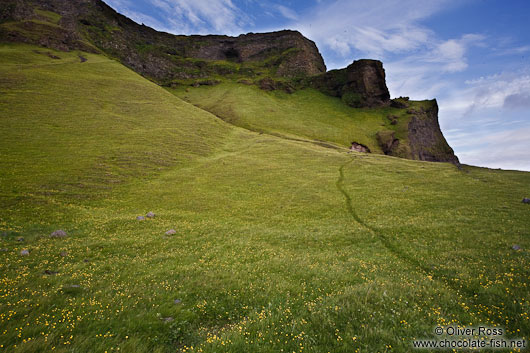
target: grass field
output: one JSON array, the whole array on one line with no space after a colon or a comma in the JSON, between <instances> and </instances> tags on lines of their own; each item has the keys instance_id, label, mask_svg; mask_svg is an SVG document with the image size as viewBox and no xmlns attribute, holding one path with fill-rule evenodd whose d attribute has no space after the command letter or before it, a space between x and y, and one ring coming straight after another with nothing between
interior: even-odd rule
<instances>
[{"instance_id":1,"label":"grass field","mask_svg":"<svg viewBox=\"0 0 530 353\"><path fill-rule=\"evenodd\" d=\"M227 81L219 85L194 87L180 87L168 89L175 95L215 115L232 124L252 131L263 132L283 137L294 137L317 141L324 141L345 147L350 147L355 142L368 146L373 153L384 154L375 136L378 131L394 131L396 137L408 143L408 125L410 118L405 109L399 109L388 107L369 109L363 108L359 109L349 107L338 98L331 97L313 89L298 90L291 95L281 90L266 92L254 86ZM409 101L410 109L428 107L430 103L426 101ZM387 116L398 117L396 125L392 125Z\"/></svg>"},{"instance_id":2,"label":"grass field","mask_svg":"<svg viewBox=\"0 0 530 353\"><path fill-rule=\"evenodd\" d=\"M351 153L341 148L326 148L313 143L273 136L269 133L330 141L340 146L352 142L334 132L322 134L309 118L301 130L280 119L283 111L303 109L303 104L290 108L289 98L261 95L252 88L243 88L252 97L242 109L257 112L266 100L275 100L269 125L260 125L261 133L234 126L182 100L105 57L81 53L62 53L29 46L1 45L0 50L0 250L0 315L0 352L411 352L413 339L434 337L435 325L499 326L512 338L530 338L529 206L520 202L529 192L530 174L414 161L376 155ZM335 102L308 90L300 98L323 105L324 116L335 114L337 128L346 117ZM63 239L49 238L50 232L61 228L70 235ZM218 98L199 88L206 105ZM135 220L149 211L156 213L155 219ZM383 119L366 116L375 126ZM236 124L251 129L251 120ZM173 236L164 235L169 228L177 231ZM514 243L523 249L514 252Z\"/></svg>"}]
</instances>

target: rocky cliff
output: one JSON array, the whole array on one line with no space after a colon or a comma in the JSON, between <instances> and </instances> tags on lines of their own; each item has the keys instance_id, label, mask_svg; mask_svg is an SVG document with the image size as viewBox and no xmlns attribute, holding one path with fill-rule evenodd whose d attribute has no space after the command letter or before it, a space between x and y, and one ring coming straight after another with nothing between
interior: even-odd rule
<instances>
[{"instance_id":1,"label":"rocky cliff","mask_svg":"<svg viewBox=\"0 0 530 353\"><path fill-rule=\"evenodd\" d=\"M86 50L100 50L115 57L134 70L162 84L177 80L204 78L214 75L241 74L245 76L257 76L265 73L280 77L310 76L325 72L326 68L323 59L314 43L295 31L285 31L257 34L247 34L236 37L210 35L206 36L181 36L156 31L146 26L138 24L115 11L100 0L3 0L0 6L0 21L4 23L0 30L0 40L22 42L42 45L61 50L81 49ZM50 20L52 14L59 14L58 18Z\"/></svg>"},{"instance_id":2,"label":"rocky cliff","mask_svg":"<svg viewBox=\"0 0 530 353\"><path fill-rule=\"evenodd\" d=\"M298 32L285 30L277 32L256 34L250 33L234 37L214 35L202 36L187 36L164 33L136 23L115 11L100 0L1 0L0 5L0 42L23 42L65 51L78 50L104 53L159 84L168 86L189 85L195 86L216 84L222 80L256 85L264 90L283 90L291 94L298 89L315 88L328 95L339 98L346 104L354 108L395 110L397 116L389 116L390 121L374 137L385 154L414 159L458 163L457 158L443 136L438 123L438 108L435 100L430 104L420 104L421 109L410 109L410 104L405 100L391 100L385 79L385 72L380 61L363 59L355 61L345 69L328 71L315 44Z\"/></svg>"},{"instance_id":3,"label":"rocky cliff","mask_svg":"<svg viewBox=\"0 0 530 353\"><path fill-rule=\"evenodd\" d=\"M428 161L449 162L457 165L459 161L455 155L453 150L448 144L441 131L438 119L438 105L436 100L431 100L428 109L417 111L413 110L409 112L412 116L408 125L408 137L411 154L411 158L421 160Z\"/></svg>"},{"instance_id":4,"label":"rocky cliff","mask_svg":"<svg viewBox=\"0 0 530 353\"><path fill-rule=\"evenodd\" d=\"M318 89L325 93L336 97L340 97L345 103L353 107L374 107L386 105L390 104L390 95L386 85L385 74L381 61L363 59L355 61L345 69L337 70L333 70L310 79L310 86Z\"/></svg>"}]
</instances>

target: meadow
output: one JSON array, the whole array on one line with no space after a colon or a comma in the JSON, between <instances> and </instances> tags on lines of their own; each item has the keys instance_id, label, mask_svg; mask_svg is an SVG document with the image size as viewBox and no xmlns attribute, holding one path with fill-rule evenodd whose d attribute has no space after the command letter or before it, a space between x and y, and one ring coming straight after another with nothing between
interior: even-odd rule
<instances>
[{"instance_id":1,"label":"meadow","mask_svg":"<svg viewBox=\"0 0 530 353\"><path fill-rule=\"evenodd\" d=\"M211 87L168 92L107 57L84 53L65 53L24 45L0 45L0 352L411 352L413 339L434 338L434 327L449 325L503 327L508 337L530 339L529 206L520 202L529 193L530 173L406 160L382 155L351 152L346 147L349 134L324 129L325 121L280 122L281 112L303 109L304 104L290 108L290 100L317 101L335 117L336 126L361 126L355 121L347 121L349 108L309 90L290 98L278 92L260 95L254 88L227 83L217 87L255 97L240 109L256 113L269 100L270 124L263 123L267 109L252 122L248 113L220 118L178 98L186 95L198 105L220 101ZM67 232L67 238L50 238L57 228ZM386 116L362 118L382 125ZM154 219L136 220L152 210ZM314 141L329 141L329 147ZM174 228L175 235L164 234Z\"/></svg>"}]
</instances>

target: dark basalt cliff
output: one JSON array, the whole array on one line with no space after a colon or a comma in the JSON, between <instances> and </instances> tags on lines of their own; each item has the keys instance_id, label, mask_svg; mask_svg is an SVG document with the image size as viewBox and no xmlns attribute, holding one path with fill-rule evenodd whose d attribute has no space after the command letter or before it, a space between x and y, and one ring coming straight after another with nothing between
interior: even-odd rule
<instances>
[{"instance_id":1,"label":"dark basalt cliff","mask_svg":"<svg viewBox=\"0 0 530 353\"><path fill-rule=\"evenodd\" d=\"M0 22L19 21L11 26L3 26L0 32L0 40L31 43L62 50L80 49L85 50L100 50L115 57L134 70L162 84L178 79L206 78L216 74L220 75L237 73L240 67L220 64L213 61L224 61L236 63L251 63L245 69L244 73L251 76L261 68L272 69L274 75L280 77L310 76L325 72L326 68L323 59L314 43L295 31L285 31L257 34L248 34L235 37L213 35L203 36L181 36L156 31L146 26L138 24L115 11L100 0L2 0L0 7ZM61 15L57 27L41 25L40 20L46 20L46 13L41 10L48 11Z\"/></svg>"},{"instance_id":2,"label":"dark basalt cliff","mask_svg":"<svg viewBox=\"0 0 530 353\"><path fill-rule=\"evenodd\" d=\"M438 122L436 101L424 105L421 111L405 111L408 106L407 102L399 99L391 100L385 79L385 72L380 61L363 59L355 61L346 68L327 72L324 62L315 44L298 32L285 30L277 32L256 34L251 33L233 37L216 35L200 36L174 35L157 31L142 24L138 24L115 11L100 0L1 0L0 5L0 42L20 42L38 45L64 51L77 50L103 53L118 60L135 71L161 85L214 85L225 79L246 84L254 84L264 90L283 90L291 94L298 89L313 88L331 96L340 98L346 104L354 108L393 109L406 119L390 116L391 124L377 133L376 138L385 154L413 159L459 163L442 134ZM404 125L408 120L408 131L403 136Z\"/></svg>"},{"instance_id":3,"label":"dark basalt cliff","mask_svg":"<svg viewBox=\"0 0 530 353\"><path fill-rule=\"evenodd\" d=\"M432 100L430 107L422 111L412 111L412 117L408 125L408 136L412 159L428 161L449 162L458 165L459 161L454 152L445 139L440 128L438 118L438 105L436 100Z\"/></svg>"},{"instance_id":4,"label":"dark basalt cliff","mask_svg":"<svg viewBox=\"0 0 530 353\"><path fill-rule=\"evenodd\" d=\"M390 103L390 95L386 85L385 74L382 63L380 61L364 59L355 61L345 69L337 70L333 70L318 76L311 79L310 85L318 89L327 94L341 98L347 104L353 107L374 107L386 105Z\"/></svg>"}]
</instances>

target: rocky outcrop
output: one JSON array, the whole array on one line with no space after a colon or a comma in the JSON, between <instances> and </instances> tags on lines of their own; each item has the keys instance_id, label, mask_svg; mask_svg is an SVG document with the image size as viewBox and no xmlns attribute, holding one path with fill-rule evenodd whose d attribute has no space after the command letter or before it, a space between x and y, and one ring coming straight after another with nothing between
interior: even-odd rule
<instances>
[{"instance_id":1,"label":"rocky outcrop","mask_svg":"<svg viewBox=\"0 0 530 353\"><path fill-rule=\"evenodd\" d=\"M390 104L390 95L386 85L385 74L382 63L376 60L363 59L355 61L345 69L337 70L333 70L319 76L310 79L310 85L332 96L339 97L347 104L353 107L376 107Z\"/></svg>"},{"instance_id":2,"label":"rocky outcrop","mask_svg":"<svg viewBox=\"0 0 530 353\"><path fill-rule=\"evenodd\" d=\"M277 67L276 74L283 77L306 76L316 75L327 71L324 62L315 44L296 31L285 30L277 32L253 34L255 33L244 34L237 37L217 36L194 36L201 45L192 48L187 51L186 55L193 58L209 60L225 60L239 63L250 62L269 62L266 64Z\"/></svg>"},{"instance_id":3,"label":"rocky outcrop","mask_svg":"<svg viewBox=\"0 0 530 353\"><path fill-rule=\"evenodd\" d=\"M430 105L427 109L419 111L409 111L412 116L408 125L408 137L411 155L410 158L424 161L447 162L455 164L459 164L459 160L455 155L453 150L449 145L443 135L439 125L438 116L438 106L436 100L432 100Z\"/></svg>"},{"instance_id":4,"label":"rocky outcrop","mask_svg":"<svg viewBox=\"0 0 530 353\"><path fill-rule=\"evenodd\" d=\"M352 142L352 144L350 148L351 151L363 152L364 153L371 153L370 149L366 146L362 144L356 142Z\"/></svg>"},{"instance_id":5,"label":"rocky outcrop","mask_svg":"<svg viewBox=\"0 0 530 353\"><path fill-rule=\"evenodd\" d=\"M387 117L390 121L391 128L379 131L376 135L376 139L384 154L404 158L418 160L437 162L449 162L458 165L459 161L445 139L440 128L438 120L438 106L436 100L431 101L411 102L417 107L407 109L405 116L400 118L393 115ZM391 129L400 129L401 132L398 139L396 131ZM409 108L409 103L405 105ZM404 129L407 133L402 133Z\"/></svg>"}]
</instances>

